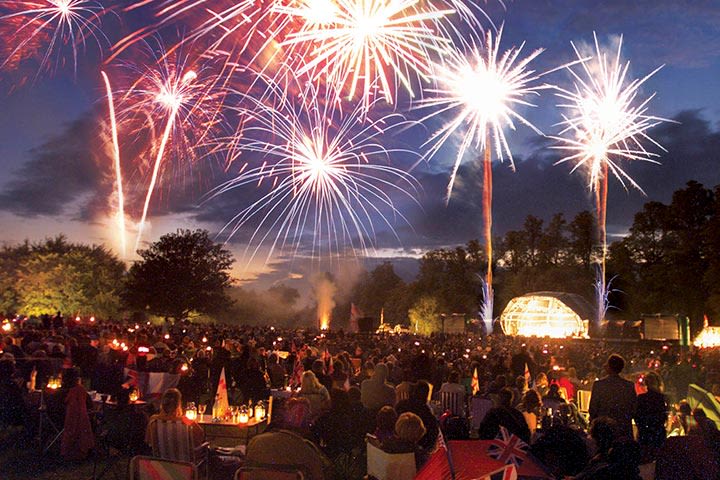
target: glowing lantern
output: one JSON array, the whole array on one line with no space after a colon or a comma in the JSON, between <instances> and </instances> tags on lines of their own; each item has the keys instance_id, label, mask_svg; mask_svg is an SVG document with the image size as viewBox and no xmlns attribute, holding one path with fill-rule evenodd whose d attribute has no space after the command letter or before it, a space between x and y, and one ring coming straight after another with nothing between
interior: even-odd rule
<instances>
[{"instance_id":1,"label":"glowing lantern","mask_svg":"<svg viewBox=\"0 0 720 480\"><path fill-rule=\"evenodd\" d=\"M129 399L131 402L135 402L139 400L139 393L137 389L135 388L130 392L129 397Z\"/></svg>"},{"instance_id":2,"label":"glowing lantern","mask_svg":"<svg viewBox=\"0 0 720 480\"><path fill-rule=\"evenodd\" d=\"M89 320L91 323L94 322L95 322L95 317L93 316L91 316Z\"/></svg>"},{"instance_id":3,"label":"glowing lantern","mask_svg":"<svg viewBox=\"0 0 720 480\"><path fill-rule=\"evenodd\" d=\"M255 419L258 422L262 421L265 418L266 414L266 410L264 402L261 401L256 404L254 413Z\"/></svg>"},{"instance_id":4,"label":"glowing lantern","mask_svg":"<svg viewBox=\"0 0 720 480\"><path fill-rule=\"evenodd\" d=\"M191 420L192 421L196 420L197 416L197 409L194 403L193 402L189 402L186 407L185 415L187 419Z\"/></svg>"},{"instance_id":5,"label":"glowing lantern","mask_svg":"<svg viewBox=\"0 0 720 480\"><path fill-rule=\"evenodd\" d=\"M249 421L249 414L248 407L244 405L240 408L238 419L239 423L243 424L247 424Z\"/></svg>"}]
</instances>

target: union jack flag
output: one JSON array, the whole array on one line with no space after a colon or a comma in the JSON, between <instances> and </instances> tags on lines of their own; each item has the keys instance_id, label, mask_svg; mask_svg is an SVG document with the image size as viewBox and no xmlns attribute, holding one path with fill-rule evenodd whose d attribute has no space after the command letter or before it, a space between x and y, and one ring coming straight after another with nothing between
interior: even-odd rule
<instances>
[{"instance_id":1,"label":"union jack flag","mask_svg":"<svg viewBox=\"0 0 720 480\"><path fill-rule=\"evenodd\" d=\"M493 440L490 441L490 445L487 450L489 456L505 464L512 464L516 467L520 467L525 460L527 455L528 445L518 437L508 432L507 429L501 426L498 436Z\"/></svg>"}]
</instances>

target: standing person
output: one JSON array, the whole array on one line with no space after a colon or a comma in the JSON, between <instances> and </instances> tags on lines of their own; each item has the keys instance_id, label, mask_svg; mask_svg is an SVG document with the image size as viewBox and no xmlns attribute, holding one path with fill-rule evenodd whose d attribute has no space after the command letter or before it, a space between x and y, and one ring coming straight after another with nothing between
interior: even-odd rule
<instances>
[{"instance_id":1,"label":"standing person","mask_svg":"<svg viewBox=\"0 0 720 480\"><path fill-rule=\"evenodd\" d=\"M361 400L364 406L374 414L382 407L386 405L394 405L396 398L395 390L393 386L386 381L388 376L388 369L386 365L382 363L378 363L375 367L371 378L363 381L361 385Z\"/></svg>"},{"instance_id":2,"label":"standing person","mask_svg":"<svg viewBox=\"0 0 720 480\"><path fill-rule=\"evenodd\" d=\"M655 372L650 372L645 377L645 384L648 390L647 393L642 394L637 397L637 408L636 421L638 429L638 441L641 447L654 449L659 448L663 445L666 435L666 430L665 425L667 420L668 408L665 396L662 392L662 385L660 377Z\"/></svg>"},{"instance_id":3,"label":"standing person","mask_svg":"<svg viewBox=\"0 0 720 480\"><path fill-rule=\"evenodd\" d=\"M633 438L632 421L636 414L637 398L633 382L623 379L620 375L624 368L625 364L623 357L617 354L611 354L608 359L606 365L607 376L597 381L593 385L589 409L590 420L603 416L611 417L618 423L618 433L622 436Z\"/></svg>"}]
</instances>

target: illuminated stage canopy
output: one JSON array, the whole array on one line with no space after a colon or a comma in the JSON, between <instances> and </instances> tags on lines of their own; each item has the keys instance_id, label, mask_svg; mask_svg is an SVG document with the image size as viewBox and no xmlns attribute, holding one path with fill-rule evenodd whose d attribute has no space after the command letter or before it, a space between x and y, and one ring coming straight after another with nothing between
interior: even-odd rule
<instances>
[{"instance_id":1,"label":"illuminated stage canopy","mask_svg":"<svg viewBox=\"0 0 720 480\"><path fill-rule=\"evenodd\" d=\"M709 348L720 347L720 327L714 326L708 326L706 325L702 331L698 335L693 342L693 345L699 348Z\"/></svg>"},{"instance_id":2,"label":"illuminated stage canopy","mask_svg":"<svg viewBox=\"0 0 720 480\"><path fill-rule=\"evenodd\" d=\"M587 336L587 326L591 316L591 309L587 302L579 295L557 292L533 292L512 299L503 311L500 320L503 331L508 335L529 336L559 338Z\"/></svg>"}]
</instances>

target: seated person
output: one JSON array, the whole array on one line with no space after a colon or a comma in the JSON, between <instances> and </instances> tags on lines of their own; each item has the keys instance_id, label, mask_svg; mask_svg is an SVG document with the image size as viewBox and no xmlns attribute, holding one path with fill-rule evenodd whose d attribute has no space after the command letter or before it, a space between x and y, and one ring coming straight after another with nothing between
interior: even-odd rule
<instances>
[{"instance_id":1,"label":"seated person","mask_svg":"<svg viewBox=\"0 0 720 480\"><path fill-rule=\"evenodd\" d=\"M409 412L413 413L420 417L425 428L426 432L420 442L422 447L429 451L434 449L438 437L439 429L439 423L427 404L430 391L430 385L426 382L420 379L411 391L409 399L400 401L396 406L396 410L398 414Z\"/></svg>"},{"instance_id":2,"label":"seated person","mask_svg":"<svg viewBox=\"0 0 720 480\"><path fill-rule=\"evenodd\" d=\"M80 382L80 371L77 367L63 370L61 393L60 398L65 406L64 427L61 443L61 455L66 458L75 460L85 458L93 447L95 439L88 411L92 411L92 402L89 395Z\"/></svg>"},{"instance_id":3,"label":"seated person","mask_svg":"<svg viewBox=\"0 0 720 480\"><path fill-rule=\"evenodd\" d=\"M327 458L314 443L303 437L299 432L307 431L310 420L310 408L307 399L289 399L281 420L270 425L266 431L253 437L250 441L246 450L245 463L250 466L275 465L291 467L302 471L305 479L310 480L323 480L332 478L332 465Z\"/></svg>"},{"instance_id":4,"label":"seated person","mask_svg":"<svg viewBox=\"0 0 720 480\"><path fill-rule=\"evenodd\" d=\"M107 445L129 455L137 455L149 453L148 448L144 441L148 420L145 414L131 407L129 401L130 389L121 389L117 396L117 408L106 409L102 424L102 431L107 433L104 433Z\"/></svg>"},{"instance_id":5,"label":"seated person","mask_svg":"<svg viewBox=\"0 0 720 480\"><path fill-rule=\"evenodd\" d=\"M16 426L20 426L25 424L27 416L27 408L23 394L23 390L15 378L15 366L12 360L0 360L0 425L5 426L11 425Z\"/></svg>"},{"instance_id":6,"label":"seated person","mask_svg":"<svg viewBox=\"0 0 720 480\"><path fill-rule=\"evenodd\" d=\"M526 421L522 413L512 406L514 394L510 388L505 387L498 393L499 406L490 409L485 416L480 424L478 431L480 439L489 440L494 439L500 431L501 426L507 429L508 432L517 436L525 442L530 444L530 430Z\"/></svg>"},{"instance_id":7,"label":"seated person","mask_svg":"<svg viewBox=\"0 0 720 480\"><path fill-rule=\"evenodd\" d=\"M428 451L423 449L419 443L422 438L426 434L426 430L420 417L410 412L406 412L399 416L395 425L395 434L381 443L382 450L388 453L414 453L417 471L421 468L427 460L428 456Z\"/></svg>"},{"instance_id":8,"label":"seated person","mask_svg":"<svg viewBox=\"0 0 720 480\"><path fill-rule=\"evenodd\" d=\"M376 428L374 435L381 443L393 436L395 429L395 425L398 419L398 415L393 407L389 406L383 406L378 412L376 418Z\"/></svg>"},{"instance_id":9,"label":"seated person","mask_svg":"<svg viewBox=\"0 0 720 480\"><path fill-rule=\"evenodd\" d=\"M156 442L156 423L159 421L181 421L189 426L194 445L197 446L203 443L204 439L204 430L194 421L190 420L185 417L182 407L182 397L180 391L174 388L165 391L161 399L160 412L150 418L147 426L145 438L146 443L152 447Z\"/></svg>"}]
</instances>

